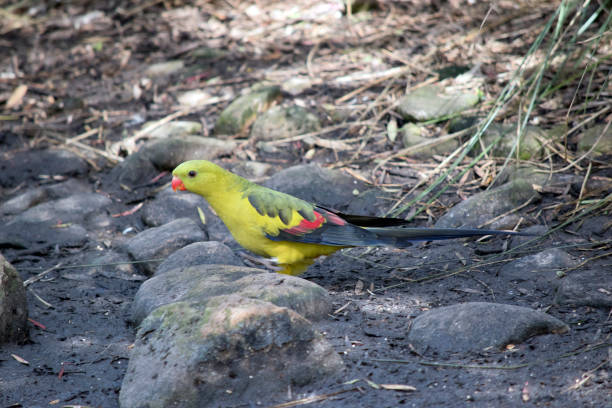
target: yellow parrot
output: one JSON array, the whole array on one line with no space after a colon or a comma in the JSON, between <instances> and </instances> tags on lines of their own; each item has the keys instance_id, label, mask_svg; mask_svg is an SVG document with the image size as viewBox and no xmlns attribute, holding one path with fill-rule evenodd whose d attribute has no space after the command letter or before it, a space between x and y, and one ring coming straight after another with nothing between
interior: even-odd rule
<instances>
[{"instance_id":1,"label":"yellow parrot","mask_svg":"<svg viewBox=\"0 0 612 408\"><path fill-rule=\"evenodd\" d=\"M364 216L343 214L305 201L293 196L258 185L228 171L211 162L204 160L191 160L181 164L173 171L172 190L186 190L204 197L227 227L236 241L249 251L272 260L281 267L279 273L294 275L302 274L319 256L329 255L342 248L364 246L392 246L400 248L409 246L413 241L425 241L502 234L515 235L520 233L510 231L471 229L406 228L408 221L401 219Z\"/></svg>"}]
</instances>

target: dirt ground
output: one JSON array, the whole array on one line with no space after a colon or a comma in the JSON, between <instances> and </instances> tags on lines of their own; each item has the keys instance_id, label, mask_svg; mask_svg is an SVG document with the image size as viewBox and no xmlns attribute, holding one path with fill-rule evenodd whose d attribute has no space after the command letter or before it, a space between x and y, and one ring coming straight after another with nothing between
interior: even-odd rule
<instances>
[{"instance_id":1,"label":"dirt ground","mask_svg":"<svg viewBox=\"0 0 612 408\"><path fill-rule=\"evenodd\" d=\"M20 106L0 111L0 160L7 160L21 152L60 147L75 151L90 164L87 174L72 176L114 199L112 213L125 211L153 196L155 189L169 181L168 175L130 197L120 187L104 184L116 162L107 145L137 131L144 120L162 119L176 110L176 93L203 87L213 96L233 95L261 80L313 74L321 82L298 96L310 106L320 107L331 102L347 108L352 119L384 117L386 105L367 107L380 94L405 91L407 78L375 83L354 98L342 98L360 86L333 85L331 79L372 66L371 58L383 58L385 64L412 64L417 66L407 81L412 85L428 80L434 71L445 67L471 66L470 57L482 51L482 41L472 47L467 39L489 13L492 23L487 35L498 37L500 58L483 64L488 94L498 92L497 69L525 52L533 38L529 30L537 21L544 21L558 3L499 2L495 8L463 2L378 2L373 10L336 21L333 16L346 11L334 1L301 8L308 11L295 18L289 7L256 1L257 10L239 2L113 2L25 2L0 29L1 69L16 76L0 78L0 103L4 105L20 83L28 86ZM418 245L401 251L392 249L350 249L314 264L303 277L325 287L334 298L335 313L317 326L343 357L346 367L342 374L261 404L266 407L300 399L317 407L438 407L488 406L611 407L610 350L612 323L609 310L585 306L574 307L553 305L554 289L526 293L498 273L500 265L477 267L453 275L466 261L473 264L501 251L502 240L493 243L451 242ZM105 276L86 267L53 270L28 290L31 324L29 342L0 346L0 400L1 407L33 407L66 406L115 407L135 330L127 322L130 303L141 281ZM411 320L426 309L468 301L489 301L543 309L571 326L567 334L537 336L511 349L441 360L416 354L405 339ZM282 168L309 161L330 167L364 168L371 183L390 190L399 185L409 187L396 191L398 199L415 183L414 169L429 169L437 166L405 156L392 172L373 171L375 157L384 158L401 148L377 132L348 152L322 148L306 156L311 147L299 142L285 144L279 154L261 152L247 140L228 161L259 160ZM561 245L578 260L592 259L581 268L602 272L601 279L610 279L610 227L598 239L605 243L592 249L593 233L600 225L586 221L548 237L531 252ZM83 247L59 247L39 254L9 247L0 249L25 280L56 265L82 265L96 244L91 240ZM553 226L567 208L557 204L577 198L552 192L518 212L529 223ZM472 172L466 186L448 190L433 207L414 221L419 225L430 225L445 209L484 187ZM49 163L33 160L27 177L0 185L3 202L30 187L64 181L44 179ZM176 75L150 82L142 74L152 63L181 58L187 67ZM202 122L207 135L225 102L185 114L183 118ZM138 212L113 219L112 232L128 227L145 228ZM325 137L349 140L362 136L359 126L335 131ZM563 108L540 111L540 125L553 125ZM593 174L607 181L612 175L611 166L595 162ZM415 387L416 391L386 389L381 384L396 384ZM223 52L207 58L195 57L194 49ZM274 10L285 17L271 20ZM93 129L89 136L68 141ZM443 278L428 278L449 271ZM83 16L95 10L102 14ZM247 400L244 407L257 405ZM609 214L601 215L609 223Z\"/></svg>"}]
</instances>

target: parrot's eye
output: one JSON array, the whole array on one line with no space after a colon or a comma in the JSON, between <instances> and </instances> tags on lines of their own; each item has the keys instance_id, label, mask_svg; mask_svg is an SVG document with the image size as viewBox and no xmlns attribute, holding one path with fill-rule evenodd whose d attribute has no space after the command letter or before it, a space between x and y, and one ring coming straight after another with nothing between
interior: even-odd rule
<instances>
[{"instance_id":1,"label":"parrot's eye","mask_svg":"<svg viewBox=\"0 0 612 408\"><path fill-rule=\"evenodd\" d=\"M195 177L197 173L196 172L195 170L192 170L188 172L188 176L193 178L194 177Z\"/></svg>"}]
</instances>

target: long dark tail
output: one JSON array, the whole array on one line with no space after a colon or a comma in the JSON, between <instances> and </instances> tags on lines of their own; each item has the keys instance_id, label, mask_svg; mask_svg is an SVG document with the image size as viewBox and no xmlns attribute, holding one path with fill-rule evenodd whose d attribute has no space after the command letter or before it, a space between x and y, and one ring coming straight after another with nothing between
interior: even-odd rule
<instances>
[{"instance_id":1,"label":"long dark tail","mask_svg":"<svg viewBox=\"0 0 612 408\"><path fill-rule=\"evenodd\" d=\"M431 228L402 228L380 227L368 227L367 230L375 234L380 240L380 244L391 245L398 247L405 247L416 241L424 241L441 240L471 237L478 237L490 235L534 235L532 234L512 231L498 230L474 229Z\"/></svg>"}]
</instances>

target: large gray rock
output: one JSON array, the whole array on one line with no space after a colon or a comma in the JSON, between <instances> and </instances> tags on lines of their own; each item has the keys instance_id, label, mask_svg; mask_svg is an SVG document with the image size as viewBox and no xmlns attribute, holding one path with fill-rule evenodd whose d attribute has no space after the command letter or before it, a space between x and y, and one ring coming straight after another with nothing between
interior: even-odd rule
<instances>
[{"instance_id":1,"label":"large gray rock","mask_svg":"<svg viewBox=\"0 0 612 408\"><path fill-rule=\"evenodd\" d=\"M197 223L190 219L184 218L180 218L176 220L159 227L148 229L136 235L128 240L125 244L128 253L133 259L145 262L141 264L146 274L149 275L153 273L160 261L147 261L149 260L163 258L169 255L178 249L194 242L202 241L206 240L206 236Z\"/></svg>"},{"instance_id":2,"label":"large gray rock","mask_svg":"<svg viewBox=\"0 0 612 408\"><path fill-rule=\"evenodd\" d=\"M549 315L529 308L510 305L482 302L472 302L437 308L424 313L415 319L408 334L408 340L420 354L436 353L443 355L454 353L478 352L488 349L500 349L508 344L520 343L533 336L551 333L562 333L569 330L568 326L561 321Z\"/></svg>"},{"instance_id":3,"label":"large gray rock","mask_svg":"<svg viewBox=\"0 0 612 408\"><path fill-rule=\"evenodd\" d=\"M0 343L7 342L16 342L26 340L28 332L28 313L26 295L22 280L13 266L0 254Z\"/></svg>"},{"instance_id":4,"label":"large gray rock","mask_svg":"<svg viewBox=\"0 0 612 408\"><path fill-rule=\"evenodd\" d=\"M270 398L286 393L288 386L302 386L316 381L340 370L342 363L337 353L312 327L309 321L290 309L276 306L268 302L236 296L221 296L210 300L205 306L196 302L179 302L160 307L141 323L119 397L120 406L124 408L207 407L236 406L248 401L255 403L270 402Z\"/></svg>"},{"instance_id":5,"label":"large gray rock","mask_svg":"<svg viewBox=\"0 0 612 408\"><path fill-rule=\"evenodd\" d=\"M436 222L435 226L441 228L451 228L466 227L475 228L487 221L516 207L524 203L532 197L539 197L539 195L533 188L531 182L516 178L501 186L474 195L453 207Z\"/></svg>"},{"instance_id":6,"label":"large gray rock","mask_svg":"<svg viewBox=\"0 0 612 408\"><path fill-rule=\"evenodd\" d=\"M310 319L318 319L328 314L331 307L331 303L327 293L322 287L303 279L291 276L271 273L258 269L241 266L205 264L197 264L191 266L173 269L157 275L143 283L136 295L132 307L132 320L137 323L143 320L150 312L163 305L180 301L197 302L204 305L212 298L219 295L238 294L244 297L265 300L279 306L287 307Z\"/></svg>"}]
</instances>

